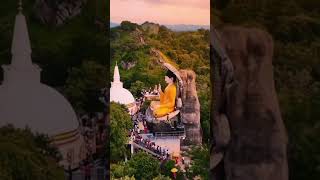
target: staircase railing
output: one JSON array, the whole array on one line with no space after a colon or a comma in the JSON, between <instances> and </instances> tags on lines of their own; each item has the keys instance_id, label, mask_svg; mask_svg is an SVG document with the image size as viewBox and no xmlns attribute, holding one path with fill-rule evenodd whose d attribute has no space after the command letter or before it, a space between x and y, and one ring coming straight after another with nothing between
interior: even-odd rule
<instances>
[{"instance_id":1,"label":"staircase railing","mask_svg":"<svg viewBox=\"0 0 320 180\"><path fill-rule=\"evenodd\" d=\"M167 137L178 138L184 136L185 136L185 131L175 131L173 132L155 132L155 138L162 138L166 137L167 139Z\"/></svg>"},{"instance_id":2,"label":"staircase railing","mask_svg":"<svg viewBox=\"0 0 320 180\"><path fill-rule=\"evenodd\" d=\"M162 157L160 155L142 146L134 142L132 142L132 144L133 146L138 148L152 155L158 157Z\"/></svg>"}]
</instances>

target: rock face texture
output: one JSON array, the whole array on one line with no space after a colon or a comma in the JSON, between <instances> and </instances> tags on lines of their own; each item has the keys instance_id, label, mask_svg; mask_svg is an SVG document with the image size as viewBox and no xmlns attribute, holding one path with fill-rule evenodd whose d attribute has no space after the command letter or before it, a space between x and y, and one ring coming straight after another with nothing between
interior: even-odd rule
<instances>
[{"instance_id":1,"label":"rock face texture","mask_svg":"<svg viewBox=\"0 0 320 180\"><path fill-rule=\"evenodd\" d=\"M200 105L196 89L196 75L194 71L190 70L180 70L180 76L183 82L184 87L183 88L181 94L182 101L181 118L185 126L186 136L186 140L183 145L197 145L201 144L202 140L201 130L200 119Z\"/></svg>"},{"instance_id":2,"label":"rock face texture","mask_svg":"<svg viewBox=\"0 0 320 180\"><path fill-rule=\"evenodd\" d=\"M124 69L128 70L134 67L136 67L134 66L138 63L136 61L132 62L129 62L121 61L121 67Z\"/></svg>"},{"instance_id":3,"label":"rock face texture","mask_svg":"<svg viewBox=\"0 0 320 180\"><path fill-rule=\"evenodd\" d=\"M158 24L153 23L149 22L146 22L141 25L142 29L148 33L149 35L152 34L157 34L159 33L160 25Z\"/></svg>"},{"instance_id":4,"label":"rock face texture","mask_svg":"<svg viewBox=\"0 0 320 180\"><path fill-rule=\"evenodd\" d=\"M286 156L287 137L286 132L281 115L274 84L272 60L273 56L273 41L271 36L262 30L228 26L219 29L221 44L232 63L233 68L233 72L229 71L229 76L232 72L233 82L232 86L224 86L225 80L228 73L223 69L211 68L211 74L216 76L218 70L222 70L221 75L221 82L215 78L214 85L221 85L220 92L216 91L220 89L216 87L213 90L213 94L220 94L221 98L218 103L213 108L219 108L211 110L216 113L212 120L213 136L215 141L214 148L218 149L225 145L222 149L224 155L222 160L217 166L211 167L212 179L223 180L288 180L287 154ZM226 131L230 131L230 139L227 141L216 133ZM230 126L219 126L222 118L218 117L225 117ZM215 158L215 154L211 150L211 159ZM210 59L215 63L222 59ZM219 144L222 142L229 144L223 145ZM223 127L231 129L218 129ZM220 67L226 65L220 63Z\"/></svg>"},{"instance_id":5,"label":"rock face texture","mask_svg":"<svg viewBox=\"0 0 320 180\"><path fill-rule=\"evenodd\" d=\"M35 11L35 15L43 24L47 24L57 26L62 25L68 20L73 18L81 13L83 7L87 1L88 0L37 0L34 6Z\"/></svg>"}]
</instances>

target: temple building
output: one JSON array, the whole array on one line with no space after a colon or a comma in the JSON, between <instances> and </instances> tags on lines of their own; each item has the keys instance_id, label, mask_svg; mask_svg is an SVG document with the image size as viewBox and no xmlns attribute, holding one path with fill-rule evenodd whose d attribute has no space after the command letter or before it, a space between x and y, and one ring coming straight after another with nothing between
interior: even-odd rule
<instances>
[{"instance_id":1,"label":"temple building","mask_svg":"<svg viewBox=\"0 0 320 180\"><path fill-rule=\"evenodd\" d=\"M12 57L11 64L2 66L4 73L4 78L0 88L0 126L11 124L17 128L24 128L28 127L32 132L46 134L51 138L51 143L55 145L61 153L63 158L59 163L67 169L69 167L74 168L78 167L80 161L85 158L86 152L83 138L79 130L79 122L76 114L69 102L56 90L40 82L41 76L41 69L37 65L32 63L31 54L31 48L27 26L25 17L22 12L22 7L20 2L19 12L16 16L14 28L13 40L11 49Z\"/></svg>"},{"instance_id":2,"label":"temple building","mask_svg":"<svg viewBox=\"0 0 320 180\"><path fill-rule=\"evenodd\" d=\"M120 80L120 75L118 65L116 64L114 71L113 82L111 83L110 94L110 102L114 102L125 105L128 109L130 115L131 115L135 114L138 110L138 108L136 105L135 99L131 92L123 87L123 84Z\"/></svg>"}]
</instances>

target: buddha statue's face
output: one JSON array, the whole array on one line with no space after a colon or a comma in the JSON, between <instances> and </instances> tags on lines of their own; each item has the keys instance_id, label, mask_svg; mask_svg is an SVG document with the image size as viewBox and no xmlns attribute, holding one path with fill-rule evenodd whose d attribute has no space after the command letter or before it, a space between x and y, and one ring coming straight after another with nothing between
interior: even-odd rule
<instances>
[{"instance_id":1,"label":"buddha statue's face","mask_svg":"<svg viewBox=\"0 0 320 180\"><path fill-rule=\"evenodd\" d=\"M173 83L173 78L169 78L168 76L165 76L165 82L168 84Z\"/></svg>"}]
</instances>

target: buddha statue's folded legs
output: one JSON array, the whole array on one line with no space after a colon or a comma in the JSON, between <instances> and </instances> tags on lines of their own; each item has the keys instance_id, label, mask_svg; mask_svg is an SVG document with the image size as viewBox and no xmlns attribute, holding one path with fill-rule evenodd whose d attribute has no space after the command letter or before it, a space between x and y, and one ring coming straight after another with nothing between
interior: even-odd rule
<instances>
[{"instance_id":1,"label":"buddha statue's folded legs","mask_svg":"<svg viewBox=\"0 0 320 180\"><path fill-rule=\"evenodd\" d=\"M150 106L151 110L155 110L156 108L156 106L160 105L160 101L151 101Z\"/></svg>"}]
</instances>

